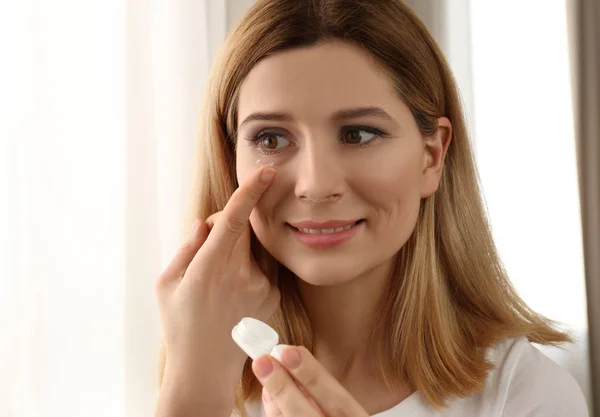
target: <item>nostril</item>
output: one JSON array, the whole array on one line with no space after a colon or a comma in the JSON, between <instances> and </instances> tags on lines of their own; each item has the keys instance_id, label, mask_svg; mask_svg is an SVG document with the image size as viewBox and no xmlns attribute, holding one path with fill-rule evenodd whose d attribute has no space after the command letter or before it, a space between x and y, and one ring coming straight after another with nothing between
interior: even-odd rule
<instances>
[{"instance_id":1,"label":"nostril","mask_svg":"<svg viewBox=\"0 0 600 417\"><path fill-rule=\"evenodd\" d=\"M330 201L337 198L335 195L332 195L327 197L324 199L316 200L306 196L301 197L303 198L316 203L320 203Z\"/></svg>"}]
</instances>

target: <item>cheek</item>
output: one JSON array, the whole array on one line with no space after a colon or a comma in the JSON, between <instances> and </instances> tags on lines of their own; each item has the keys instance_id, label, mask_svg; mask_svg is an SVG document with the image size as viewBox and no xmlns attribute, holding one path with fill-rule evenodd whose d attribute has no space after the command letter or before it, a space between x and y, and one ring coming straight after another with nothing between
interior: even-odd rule
<instances>
[{"instance_id":1,"label":"cheek","mask_svg":"<svg viewBox=\"0 0 600 417\"><path fill-rule=\"evenodd\" d=\"M256 168L259 167L255 163L253 167L250 162L250 158L248 158L247 154L246 156L247 152L241 151L238 146L236 150L236 175L238 183L239 184L243 183L244 181L252 171L252 168Z\"/></svg>"},{"instance_id":2,"label":"cheek","mask_svg":"<svg viewBox=\"0 0 600 417\"><path fill-rule=\"evenodd\" d=\"M402 172L390 173L389 175L379 177L377 181L373 181L370 186L366 189L369 194L369 200L374 202L375 207L381 207L394 206L408 204L420 199L419 188L419 177L412 171L407 172Z\"/></svg>"},{"instance_id":3,"label":"cheek","mask_svg":"<svg viewBox=\"0 0 600 417\"><path fill-rule=\"evenodd\" d=\"M363 193L361 197L371 208L370 214L372 218L372 230L383 251L389 255L395 253L406 241L412 233L417 222L421 199L420 187L421 181L421 156L416 148L409 152L405 149L403 153L399 151L391 153L393 158L386 157L378 164L362 168L357 179L362 178L363 183L359 186Z\"/></svg>"},{"instance_id":4,"label":"cheek","mask_svg":"<svg viewBox=\"0 0 600 417\"><path fill-rule=\"evenodd\" d=\"M377 209L383 209L390 210L397 206L412 205L420 200L421 168L421 156L417 149L403 149L389 152L384 156L368 164L362 164L355 172L353 176L357 188L362 191L364 199L368 201Z\"/></svg>"}]
</instances>

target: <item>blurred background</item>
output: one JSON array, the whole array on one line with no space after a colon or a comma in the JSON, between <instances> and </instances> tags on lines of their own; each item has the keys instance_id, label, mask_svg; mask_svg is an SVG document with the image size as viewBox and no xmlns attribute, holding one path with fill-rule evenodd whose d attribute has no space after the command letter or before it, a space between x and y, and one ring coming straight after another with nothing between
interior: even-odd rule
<instances>
[{"instance_id":1,"label":"blurred background","mask_svg":"<svg viewBox=\"0 0 600 417\"><path fill-rule=\"evenodd\" d=\"M156 368L160 330L152 283L179 247L190 183L199 109L209 66L228 30L254 2L250 0L54 0L0 0L0 169L0 417L152 416L157 392ZM578 341L567 350L543 349L548 355L571 372L600 417L600 121L600 4L594 0L414 0L406 2L423 18L445 52L459 84L478 161L481 179L496 242L516 289L534 309L571 329Z\"/></svg>"}]
</instances>

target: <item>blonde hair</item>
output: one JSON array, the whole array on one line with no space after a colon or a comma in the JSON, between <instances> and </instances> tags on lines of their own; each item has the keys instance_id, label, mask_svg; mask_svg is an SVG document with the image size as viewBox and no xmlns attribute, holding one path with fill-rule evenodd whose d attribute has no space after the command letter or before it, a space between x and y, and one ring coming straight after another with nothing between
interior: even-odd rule
<instances>
[{"instance_id":1,"label":"blonde hair","mask_svg":"<svg viewBox=\"0 0 600 417\"><path fill-rule=\"evenodd\" d=\"M495 248L480 191L477 172L455 81L442 52L420 19L400 0L260 0L253 6L230 34L212 71L202 117L190 222L195 217L205 218L224 207L237 185L235 173L235 148L239 89L244 78L258 61L279 51L311 46L332 40L348 42L365 50L388 72L398 96L409 106L423 137L431 136L437 129L437 118L445 116L453 123L453 136L447 154L442 178L437 192L422 201L415 231L396 256L395 264L372 337L372 349L379 359L379 375L391 386L401 381L407 382L434 406L444 406L449 398L466 396L483 389L486 377L493 366L486 359L486 349L504 338L525 336L532 342L555 345L570 341L569 335L556 329L556 324L532 311L515 292ZM277 262L276 277L282 295L280 309L270 322L281 335L281 343L300 345L312 350L312 335L309 321L295 289L295 275ZM244 415L243 401L260 395L260 385L253 375L248 361L241 376L236 405ZM164 371L165 357L163 348L160 373ZM263 250L262 262L269 257Z\"/></svg>"}]
</instances>

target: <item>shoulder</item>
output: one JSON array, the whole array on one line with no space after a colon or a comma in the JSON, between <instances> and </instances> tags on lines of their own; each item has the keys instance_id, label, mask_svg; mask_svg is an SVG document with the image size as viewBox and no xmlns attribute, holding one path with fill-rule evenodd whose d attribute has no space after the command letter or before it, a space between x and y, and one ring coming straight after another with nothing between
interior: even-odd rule
<instances>
[{"instance_id":1,"label":"shoulder","mask_svg":"<svg viewBox=\"0 0 600 417\"><path fill-rule=\"evenodd\" d=\"M578 384L569 372L558 365L530 343L525 337L508 339L500 343L490 352L492 361L496 364L495 384L497 389L497 394L505 398L499 398L503 404L503 416L510 417L549 417L556 416L587 417L589 414L584 396Z\"/></svg>"}]
</instances>

